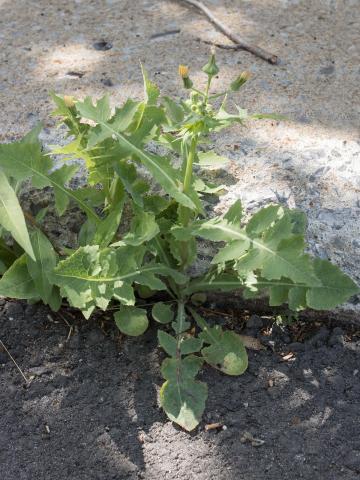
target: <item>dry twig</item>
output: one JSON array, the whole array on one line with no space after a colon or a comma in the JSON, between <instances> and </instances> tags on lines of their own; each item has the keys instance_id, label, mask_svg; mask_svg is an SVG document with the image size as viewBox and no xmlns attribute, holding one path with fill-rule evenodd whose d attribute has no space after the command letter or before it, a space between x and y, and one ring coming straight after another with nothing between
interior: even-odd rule
<instances>
[{"instance_id":1,"label":"dry twig","mask_svg":"<svg viewBox=\"0 0 360 480\"><path fill-rule=\"evenodd\" d=\"M256 56L265 60L271 64L278 64L278 57L275 55L255 45L252 45L242 39L234 33L224 24L217 18L214 15L209 8L204 5L201 1L195 0L182 0L183 2L188 4L196 8L202 12L217 29L227 37L234 42L235 46L229 45L230 46L219 44L213 43L214 45L220 48L229 49L241 49L249 52ZM204 42L207 43L211 43L213 42Z\"/></svg>"},{"instance_id":2,"label":"dry twig","mask_svg":"<svg viewBox=\"0 0 360 480\"><path fill-rule=\"evenodd\" d=\"M23 372L17 363L14 358L9 351L2 341L0 339L0 344L4 350L8 355L9 357L12 361L24 379L27 384L28 382L28 380Z\"/></svg>"}]
</instances>

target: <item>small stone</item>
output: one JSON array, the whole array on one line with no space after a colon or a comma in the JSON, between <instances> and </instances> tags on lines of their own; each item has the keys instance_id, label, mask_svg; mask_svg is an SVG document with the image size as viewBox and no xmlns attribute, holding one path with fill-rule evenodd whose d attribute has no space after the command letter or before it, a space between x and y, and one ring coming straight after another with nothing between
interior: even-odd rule
<instances>
[{"instance_id":1,"label":"small stone","mask_svg":"<svg viewBox=\"0 0 360 480\"><path fill-rule=\"evenodd\" d=\"M114 85L111 79L105 78L106 79L101 79L101 83L105 86L106 86L110 87Z\"/></svg>"},{"instance_id":2,"label":"small stone","mask_svg":"<svg viewBox=\"0 0 360 480\"><path fill-rule=\"evenodd\" d=\"M112 43L102 40L100 41L96 42L93 44L93 48L98 51L105 51L109 50L113 47Z\"/></svg>"},{"instance_id":3,"label":"small stone","mask_svg":"<svg viewBox=\"0 0 360 480\"><path fill-rule=\"evenodd\" d=\"M320 74L325 75L329 75L333 74L335 70L335 66L333 65L328 65L330 66L323 67L319 70Z\"/></svg>"}]
</instances>

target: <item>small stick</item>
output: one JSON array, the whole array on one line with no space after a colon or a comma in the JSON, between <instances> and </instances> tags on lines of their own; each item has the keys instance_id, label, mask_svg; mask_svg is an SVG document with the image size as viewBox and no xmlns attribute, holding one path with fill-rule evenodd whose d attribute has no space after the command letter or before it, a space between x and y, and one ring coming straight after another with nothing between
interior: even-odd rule
<instances>
[{"instance_id":1,"label":"small stick","mask_svg":"<svg viewBox=\"0 0 360 480\"><path fill-rule=\"evenodd\" d=\"M65 323L68 327L69 329L67 337L65 341L66 344L69 340L72 334L74 329L73 327L67 320L60 312L57 312L57 314Z\"/></svg>"},{"instance_id":2,"label":"small stick","mask_svg":"<svg viewBox=\"0 0 360 480\"><path fill-rule=\"evenodd\" d=\"M217 18L214 15L201 1L195 0L181 0L184 2L196 8L202 12L216 28L236 44L234 47L222 45L218 48L229 48L241 49L249 52L253 54L258 57L263 59L271 64L278 64L278 57L255 45L251 45L243 40L237 35L233 33L230 29Z\"/></svg>"},{"instance_id":3,"label":"small stick","mask_svg":"<svg viewBox=\"0 0 360 480\"><path fill-rule=\"evenodd\" d=\"M23 372L11 354L2 341L0 339L0 343L2 347L8 355L20 373L24 379L27 384L28 382L28 380Z\"/></svg>"}]
</instances>

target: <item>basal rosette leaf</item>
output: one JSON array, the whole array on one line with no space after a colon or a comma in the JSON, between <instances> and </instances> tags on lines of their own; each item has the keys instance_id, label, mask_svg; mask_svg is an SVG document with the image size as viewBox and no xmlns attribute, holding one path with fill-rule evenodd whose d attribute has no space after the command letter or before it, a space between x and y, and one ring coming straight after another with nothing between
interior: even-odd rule
<instances>
[{"instance_id":1,"label":"basal rosette leaf","mask_svg":"<svg viewBox=\"0 0 360 480\"><path fill-rule=\"evenodd\" d=\"M174 318L174 313L171 305L163 302L159 302L155 303L152 309L152 316L154 320L162 324L166 324L172 322Z\"/></svg>"},{"instance_id":2,"label":"basal rosette leaf","mask_svg":"<svg viewBox=\"0 0 360 480\"><path fill-rule=\"evenodd\" d=\"M229 375L235 376L243 374L247 368L248 364L248 359L245 347L239 335L231 331L223 331L219 325L212 327L208 326L204 319L194 311L192 310L192 315L202 331L199 336L202 341L209 345L201 350L201 353L206 362L215 368Z\"/></svg>"},{"instance_id":3,"label":"basal rosette leaf","mask_svg":"<svg viewBox=\"0 0 360 480\"><path fill-rule=\"evenodd\" d=\"M175 422L187 431L193 430L199 423L203 414L207 397L207 384L195 380L195 377L202 366L203 360L193 355L189 355L183 359L177 358L167 358L163 361L162 368L162 374L166 381L162 386L160 392L160 399L161 405L170 420Z\"/></svg>"},{"instance_id":4,"label":"basal rosette leaf","mask_svg":"<svg viewBox=\"0 0 360 480\"><path fill-rule=\"evenodd\" d=\"M115 322L120 331L125 334L131 336L138 336L143 334L147 330L149 323L146 310L139 308L131 306L126 306L122 305L118 311L114 315Z\"/></svg>"}]
</instances>

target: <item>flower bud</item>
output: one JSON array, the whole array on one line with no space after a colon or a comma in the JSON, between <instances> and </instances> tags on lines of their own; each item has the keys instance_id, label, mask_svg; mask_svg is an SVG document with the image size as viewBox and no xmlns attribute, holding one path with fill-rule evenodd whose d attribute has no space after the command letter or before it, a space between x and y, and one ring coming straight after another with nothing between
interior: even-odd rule
<instances>
[{"instance_id":1,"label":"flower bud","mask_svg":"<svg viewBox=\"0 0 360 480\"><path fill-rule=\"evenodd\" d=\"M251 75L252 74L248 71L243 71L230 85L230 89L233 91L238 91L241 87L243 85L250 79Z\"/></svg>"},{"instance_id":2,"label":"flower bud","mask_svg":"<svg viewBox=\"0 0 360 480\"><path fill-rule=\"evenodd\" d=\"M182 77L184 88L189 89L192 87L193 83L190 79L189 76L189 69L187 66L183 65L179 65L179 70L178 68L179 74Z\"/></svg>"},{"instance_id":3,"label":"flower bud","mask_svg":"<svg viewBox=\"0 0 360 480\"><path fill-rule=\"evenodd\" d=\"M75 104L74 97L66 95L63 98L65 105L69 108L73 107Z\"/></svg>"},{"instance_id":4,"label":"flower bud","mask_svg":"<svg viewBox=\"0 0 360 480\"><path fill-rule=\"evenodd\" d=\"M211 54L209 61L202 69L202 71L206 73L207 75L211 77L215 75L219 72L219 69L216 63L215 56L215 52L213 48Z\"/></svg>"}]
</instances>

